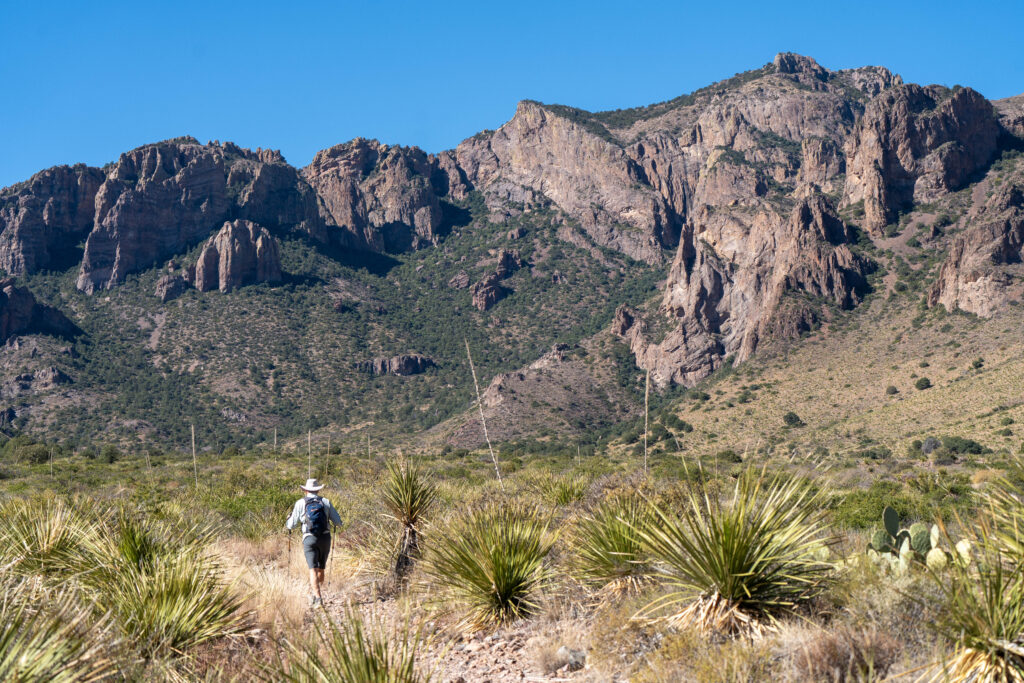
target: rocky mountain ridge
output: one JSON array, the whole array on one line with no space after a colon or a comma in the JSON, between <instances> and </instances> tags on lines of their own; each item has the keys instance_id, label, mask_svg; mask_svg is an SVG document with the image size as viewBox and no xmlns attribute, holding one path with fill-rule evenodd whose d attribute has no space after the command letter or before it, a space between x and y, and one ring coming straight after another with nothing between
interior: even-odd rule
<instances>
[{"instance_id":1,"label":"rocky mountain ridge","mask_svg":"<svg viewBox=\"0 0 1024 683\"><path fill-rule=\"evenodd\" d=\"M796 338L843 310L855 308L877 285L871 278L882 267L879 254L907 225L924 231L922 250L947 257L928 287L927 304L992 316L1021 297L1021 171L1013 165L996 182L992 165L1024 147L1024 101L1017 97L992 103L970 88L914 85L880 66L833 71L804 56L784 52L762 67L664 103L601 113L523 100L505 126L478 134L439 154L360 138L320 151L304 169L290 166L278 152L180 137L130 150L105 168L55 166L0 192L0 268L13 277L74 268L76 289L88 295L119 287L127 278L200 251L196 265L162 274L154 290L165 305L188 289L229 291L253 282L282 280L278 239L295 238L354 263L430 249L447 256L487 225L505 226L496 269L470 277L464 260L453 262L439 285L461 293L500 329L502 299L513 290L510 276L548 277L555 288L567 276L521 260L508 246L530 234L518 222L539 215L561 240L601 260L613 252L665 273L660 296L645 306L622 307L609 330L628 344L636 364L658 385L693 385L727 362L743 362L767 341ZM955 199L963 205L945 227L932 217ZM362 360L372 372L405 376L371 360ZM366 310L383 320L389 313L379 304ZM469 224L470 205L487 213ZM339 313L349 304L331 302Z\"/></svg>"}]
</instances>

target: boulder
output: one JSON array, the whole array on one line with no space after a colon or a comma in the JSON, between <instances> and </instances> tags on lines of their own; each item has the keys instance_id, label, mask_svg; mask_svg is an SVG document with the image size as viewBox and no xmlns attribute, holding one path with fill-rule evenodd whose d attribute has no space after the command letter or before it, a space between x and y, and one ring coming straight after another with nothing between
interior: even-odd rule
<instances>
[{"instance_id":1,"label":"boulder","mask_svg":"<svg viewBox=\"0 0 1024 683\"><path fill-rule=\"evenodd\" d=\"M464 289L469 287L470 281L469 275L464 271L459 271L456 275L451 278L448 283L448 287L455 289Z\"/></svg>"},{"instance_id":2,"label":"boulder","mask_svg":"<svg viewBox=\"0 0 1024 683\"><path fill-rule=\"evenodd\" d=\"M471 291L473 305L480 311L486 311L502 299L508 295L510 290L501 285L502 277L497 273L490 273L472 286Z\"/></svg>"}]
</instances>

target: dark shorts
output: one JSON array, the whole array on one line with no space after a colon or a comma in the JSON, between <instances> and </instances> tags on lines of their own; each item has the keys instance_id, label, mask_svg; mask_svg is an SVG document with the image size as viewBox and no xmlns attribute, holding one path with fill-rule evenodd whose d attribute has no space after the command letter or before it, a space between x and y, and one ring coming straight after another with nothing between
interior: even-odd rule
<instances>
[{"instance_id":1,"label":"dark shorts","mask_svg":"<svg viewBox=\"0 0 1024 683\"><path fill-rule=\"evenodd\" d=\"M316 537L311 535L303 538L303 550L307 565L311 569L324 569L327 561L330 550L331 538L330 534L326 534L322 536Z\"/></svg>"}]
</instances>

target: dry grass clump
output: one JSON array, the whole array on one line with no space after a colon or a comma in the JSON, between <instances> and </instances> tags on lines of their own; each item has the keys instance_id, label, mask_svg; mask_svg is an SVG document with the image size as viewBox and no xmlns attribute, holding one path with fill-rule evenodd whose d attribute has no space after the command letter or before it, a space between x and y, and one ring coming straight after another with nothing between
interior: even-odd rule
<instances>
[{"instance_id":1,"label":"dry grass clump","mask_svg":"<svg viewBox=\"0 0 1024 683\"><path fill-rule=\"evenodd\" d=\"M893 635L874 626L857 627L846 624L833 624L825 627L814 624L801 623L789 625L783 629L775 640L777 644L776 657L786 663L777 679L792 681L828 681L832 683L846 683L850 681L873 681L885 679L896 661L901 646Z\"/></svg>"}]
</instances>

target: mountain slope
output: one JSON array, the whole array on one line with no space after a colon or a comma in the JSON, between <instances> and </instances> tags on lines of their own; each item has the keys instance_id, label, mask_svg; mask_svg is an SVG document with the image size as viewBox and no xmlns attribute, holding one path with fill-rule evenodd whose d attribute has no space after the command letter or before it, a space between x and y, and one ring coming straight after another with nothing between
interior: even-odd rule
<instances>
[{"instance_id":1,"label":"mountain slope","mask_svg":"<svg viewBox=\"0 0 1024 683\"><path fill-rule=\"evenodd\" d=\"M439 154L359 139L321 151L307 167L296 170L276 152L180 138L133 149L105 168L55 167L0 192L0 267L26 285L42 305L61 312L77 330L63 338L9 332L0 359L6 377L0 409L8 431L48 431L73 440L145 441L180 447L193 421L206 445L265 442L276 429L286 438L314 429L358 437L403 439L428 427L424 443L478 444L464 339L488 388L483 401L499 440L541 435L591 441L636 415L644 399L635 379L648 370L658 393L698 383L717 371L756 358L763 348L783 348L833 320L866 317L862 302L909 288L929 304L1000 317L1020 298L1021 105L1017 98L990 103L971 89L910 85L880 66L832 72L807 57L784 53L765 66L662 104L600 113L524 100L508 123ZM226 240L214 258L209 246L242 224L272 262L227 258L247 240ZM215 281L223 292L191 291L189 283ZM412 365L388 360L403 355L422 359ZM243 262L267 275L240 274ZM13 378L54 376L60 383Z\"/></svg>"}]
</instances>

